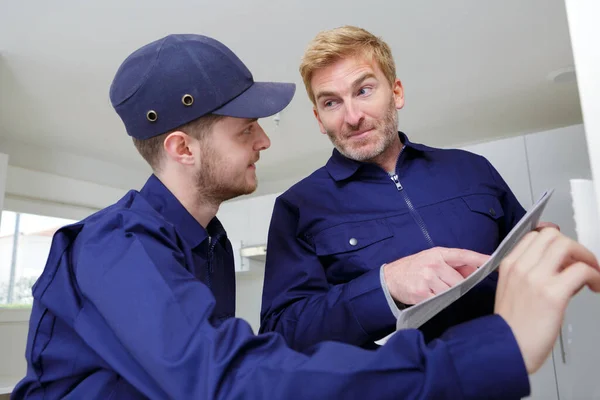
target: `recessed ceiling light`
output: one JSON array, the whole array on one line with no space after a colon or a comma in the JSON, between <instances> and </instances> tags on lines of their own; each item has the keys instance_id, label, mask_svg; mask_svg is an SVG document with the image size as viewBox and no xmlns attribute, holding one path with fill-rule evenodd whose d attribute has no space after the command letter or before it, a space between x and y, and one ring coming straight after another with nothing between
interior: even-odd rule
<instances>
[{"instance_id":1,"label":"recessed ceiling light","mask_svg":"<svg viewBox=\"0 0 600 400\"><path fill-rule=\"evenodd\" d=\"M556 84L561 83L567 83L576 82L576 74L575 69L572 65L568 67L562 68L552 72L547 76L548 80Z\"/></svg>"}]
</instances>

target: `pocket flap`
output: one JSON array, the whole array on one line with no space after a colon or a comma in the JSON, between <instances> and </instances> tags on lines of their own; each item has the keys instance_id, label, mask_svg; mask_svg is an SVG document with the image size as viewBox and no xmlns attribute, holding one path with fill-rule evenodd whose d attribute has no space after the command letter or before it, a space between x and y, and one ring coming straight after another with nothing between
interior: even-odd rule
<instances>
[{"instance_id":1,"label":"pocket flap","mask_svg":"<svg viewBox=\"0 0 600 400\"><path fill-rule=\"evenodd\" d=\"M393 236L393 233L385 219L376 220L344 223L324 230L314 236L314 244L317 255L321 256L353 251L360 249Z\"/></svg>"},{"instance_id":2,"label":"pocket flap","mask_svg":"<svg viewBox=\"0 0 600 400\"><path fill-rule=\"evenodd\" d=\"M493 195L481 194L477 194L462 197L471 211L479 213L484 214L496 220L504 216L503 210L499 200Z\"/></svg>"}]
</instances>

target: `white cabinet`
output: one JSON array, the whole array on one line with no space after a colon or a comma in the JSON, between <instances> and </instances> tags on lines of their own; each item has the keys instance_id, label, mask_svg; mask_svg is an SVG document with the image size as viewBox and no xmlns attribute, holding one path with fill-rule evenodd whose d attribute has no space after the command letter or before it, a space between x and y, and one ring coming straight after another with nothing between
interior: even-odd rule
<instances>
[{"instance_id":1,"label":"white cabinet","mask_svg":"<svg viewBox=\"0 0 600 400\"><path fill-rule=\"evenodd\" d=\"M544 132L465 147L464 149L485 156L496 168L506 181L522 204L526 209L545 189L554 188L554 193L541 219L557 223L566 235L576 239L569 180L575 178L591 179L591 174L584 129L582 125L577 125ZM600 331L600 318L597 317L600 310L600 296L590 294L589 290L585 289L574 298L568 308L563 327L562 341L557 341L552 356L536 374L531 377L532 394L529 398L542 400L551 399L569 400L588 399L600 399L600 381L596 366L600 357L600 349L597 344L597 338Z\"/></svg>"},{"instance_id":2,"label":"white cabinet","mask_svg":"<svg viewBox=\"0 0 600 400\"><path fill-rule=\"evenodd\" d=\"M526 135L525 140L529 162L530 177L533 193L539 193L551 187L555 189L554 193L544 212L543 219L557 223L561 227L561 231L572 238L576 239L569 179L577 178L590 179L591 173L584 130L582 125L572 126L534 134Z\"/></svg>"},{"instance_id":3,"label":"white cabinet","mask_svg":"<svg viewBox=\"0 0 600 400\"><path fill-rule=\"evenodd\" d=\"M576 238L571 197L570 192L569 179L576 178L591 179L591 173L583 125L580 125L526 136L526 140L531 168L531 179L534 190L550 186L555 187L555 192L544 214L545 218L559 224L563 232L571 237ZM600 328L600 296L591 294L585 287L584 290L573 299L568 307L563 328L562 348L556 345L554 353L555 364L560 400L600 399L600 377L597 366L600 359L600 350L598 343Z\"/></svg>"}]
</instances>

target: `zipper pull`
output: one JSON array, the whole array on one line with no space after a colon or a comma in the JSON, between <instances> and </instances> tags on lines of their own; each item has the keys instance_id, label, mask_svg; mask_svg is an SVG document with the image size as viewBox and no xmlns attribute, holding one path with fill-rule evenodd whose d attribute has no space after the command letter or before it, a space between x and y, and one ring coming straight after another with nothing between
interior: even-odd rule
<instances>
[{"instance_id":1,"label":"zipper pull","mask_svg":"<svg viewBox=\"0 0 600 400\"><path fill-rule=\"evenodd\" d=\"M207 259L209 275L213 273L213 261L212 263L213 253L212 238L209 234L208 239L208 250Z\"/></svg>"},{"instance_id":2,"label":"zipper pull","mask_svg":"<svg viewBox=\"0 0 600 400\"><path fill-rule=\"evenodd\" d=\"M396 186L398 191L404 190L400 182L399 181L397 174L393 174L395 175L390 175L390 177L395 184Z\"/></svg>"}]
</instances>

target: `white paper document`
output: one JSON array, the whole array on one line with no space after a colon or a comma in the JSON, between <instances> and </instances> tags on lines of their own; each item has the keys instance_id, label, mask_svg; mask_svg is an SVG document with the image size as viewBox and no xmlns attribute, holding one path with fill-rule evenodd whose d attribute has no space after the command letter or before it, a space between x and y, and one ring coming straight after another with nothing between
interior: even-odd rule
<instances>
[{"instance_id":1,"label":"white paper document","mask_svg":"<svg viewBox=\"0 0 600 400\"><path fill-rule=\"evenodd\" d=\"M462 296L480 282L498 267L500 263L504 258L520 240L524 235L534 229L537 225L544 209L554 190L550 190L545 192L508 234L484 265L459 284L435 296L402 311L397 321L397 330L415 328L419 327ZM391 335L377 342L380 344L384 343ZM475 230L472 234L476 235L478 234Z\"/></svg>"}]
</instances>

